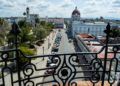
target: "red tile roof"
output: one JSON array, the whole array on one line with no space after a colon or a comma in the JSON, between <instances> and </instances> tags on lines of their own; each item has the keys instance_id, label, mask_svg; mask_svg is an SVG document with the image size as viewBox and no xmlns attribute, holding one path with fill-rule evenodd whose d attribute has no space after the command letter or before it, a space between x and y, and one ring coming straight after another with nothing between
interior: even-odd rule
<instances>
[{"instance_id":1,"label":"red tile roof","mask_svg":"<svg viewBox=\"0 0 120 86\"><path fill-rule=\"evenodd\" d=\"M102 46L97 46L91 45L93 46L89 46L89 49L93 52L99 52L101 50ZM98 58L102 59L105 58L105 48L102 52L97 55L98 57ZM110 59L114 57L114 54L112 53L108 53L107 55L107 59L108 58ZM110 51L110 48L107 49Z\"/></svg>"},{"instance_id":2,"label":"red tile roof","mask_svg":"<svg viewBox=\"0 0 120 86\"><path fill-rule=\"evenodd\" d=\"M87 34L83 33L85 34L80 34L80 37L83 38L96 38L94 36Z\"/></svg>"}]
</instances>

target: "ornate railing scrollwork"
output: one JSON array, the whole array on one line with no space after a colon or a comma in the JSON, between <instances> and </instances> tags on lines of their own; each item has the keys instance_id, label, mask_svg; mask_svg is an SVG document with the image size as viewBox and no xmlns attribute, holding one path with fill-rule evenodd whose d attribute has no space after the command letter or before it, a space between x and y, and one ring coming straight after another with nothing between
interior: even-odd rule
<instances>
[{"instance_id":1,"label":"ornate railing scrollwork","mask_svg":"<svg viewBox=\"0 0 120 86\"><path fill-rule=\"evenodd\" d=\"M0 86L45 86L79 86L79 81L86 81L90 80L93 85L94 86L98 83L100 82L101 84L101 86L104 86L105 81L106 82L110 84L111 86L116 82L120 83L119 82L120 76L116 76L116 75L120 75L120 58L119 60L120 54L120 44L111 44L110 46L109 41L110 25L108 24L105 31L107 35L106 36L106 43L101 49L99 52L81 52L62 54L49 55L31 56L25 56L23 52L22 54L22 51L18 49L17 44L17 31L19 34L19 30L15 31L16 30L14 26L12 33L13 32L15 35L15 49L9 50L0 51L0 66L2 62L3 63L3 67L0 67ZM20 56L21 56L28 59L28 62L25 64L20 63ZM105 51L104 56L102 59L97 56L103 51ZM113 56L114 57L108 58L110 53L114 54L113 55ZM108 51L108 47L112 47L111 51ZM16 70L14 70L13 66L10 64L15 65ZM13 54L11 57L11 52L14 53L14 57ZM89 58L85 57L87 56L91 58ZM43 58L47 58L43 60ZM52 64L53 62L54 64L54 65ZM47 60L49 59L50 61ZM7 70L9 71L4 71ZM37 64L36 62L37 60Z\"/></svg>"},{"instance_id":2,"label":"ornate railing scrollwork","mask_svg":"<svg viewBox=\"0 0 120 86\"><path fill-rule=\"evenodd\" d=\"M9 52L16 52L16 50L9 50L7 51L1 51L1 58L0 62L3 63L4 63L4 65L1 72L2 72L2 85L5 86L5 77L4 73L6 73L5 69L9 69L8 77L10 74L11 78L11 81L10 86L12 86L16 85L19 81L21 82L21 86L36 86L43 85L43 86L47 84L54 83L51 85L62 86L78 86L79 81L84 80L88 80L92 82L90 83L96 84L102 81L102 76L104 64L103 63L103 59L102 61L99 57L98 59L98 54L102 52L103 51L96 53L87 53L89 52L83 54L83 52L68 54L61 54L51 55L33 56L25 56L19 49L17 52L26 58L30 59L29 60L29 62L22 67L21 66L20 73L20 80L17 78L15 81L14 77L17 77L9 64L10 63L14 63L18 59L14 58L10 58ZM111 53L113 53L114 57L106 61L110 63L106 65L107 67L105 74L105 81L108 81L109 84L114 84L117 80L116 74L119 73L118 67L119 63L119 61L118 57L120 52L119 51L119 46L113 46L112 51L109 51L108 54ZM51 59L52 64L53 63L55 62L56 66L54 67L46 67L46 66L42 68L42 64L40 65L35 64L34 61L36 58L39 59L44 58ZM89 60L92 61L84 64L80 64L82 60L79 59L85 59L80 55L91 55L89 54L93 54L93 59ZM45 72L49 70L53 70L55 71L51 74L46 74ZM103 47L102 50L104 50ZM33 61L31 60L34 59ZM87 73L89 74L84 74ZM45 64L47 64L46 62ZM41 69L40 67L41 65ZM41 74L42 72L42 76ZM16 72L17 74L17 71Z\"/></svg>"}]
</instances>

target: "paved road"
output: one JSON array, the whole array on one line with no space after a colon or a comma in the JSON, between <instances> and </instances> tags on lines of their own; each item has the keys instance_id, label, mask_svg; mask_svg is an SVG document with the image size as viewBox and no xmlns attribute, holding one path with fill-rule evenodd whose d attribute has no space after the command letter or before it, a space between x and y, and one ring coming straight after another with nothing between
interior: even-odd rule
<instances>
[{"instance_id":1,"label":"paved road","mask_svg":"<svg viewBox=\"0 0 120 86\"><path fill-rule=\"evenodd\" d=\"M65 30L61 30L61 32L60 32L62 36L62 39L60 44L58 53L71 53L75 52L75 51L74 47L73 42L69 43L69 40L66 33L65 34Z\"/></svg>"},{"instance_id":2,"label":"paved road","mask_svg":"<svg viewBox=\"0 0 120 86\"><path fill-rule=\"evenodd\" d=\"M69 44L69 40L66 33L65 34L65 30L61 30L61 32L60 32L62 36L61 43L60 44L58 53L62 54L65 53L72 53L76 52L75 45L74 47L73 42L70 42ZM71 73L69 69L70 68L73 72L74 70L73 66L70 65L71 62L73 65L78 65L78 63L71 61L70 63L69 58L77 59L75 58L77 57L70 57L70 55L69 55L65 57L61 56L60 59L61 57L61 63L57 69L56 70L56 74L61 76L61 77L66 78L64 77L60 74L62 73L57 71L60 70L67 69L68 71L68 76L65 77L68 77L69 75L69 78L72 78L70 77L74 75L74 73ZM53 76L48 76L50 77L45 77L44 81L46 82L47 81L54 81ZM78 76L76 77L80 76L83 77L83 73L77 73L75 77ZM81 71L82 70L81 67L76 67L77 72L78 71ZM55 77L60 83L61 81L56 75ZM44 84L44 86L50 86L50 84ZM65 66L68 66L64 68L63 67ZM53 86L53 84L54 84L56 83L52 83L52 85ZM66 65L63 66L64 63Z\"/></svg>"}]
</instances>

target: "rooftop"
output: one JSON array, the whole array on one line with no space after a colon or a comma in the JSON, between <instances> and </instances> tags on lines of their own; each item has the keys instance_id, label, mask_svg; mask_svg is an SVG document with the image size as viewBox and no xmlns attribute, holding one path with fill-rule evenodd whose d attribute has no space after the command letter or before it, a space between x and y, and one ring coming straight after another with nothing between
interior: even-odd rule
<instances>
[{"instance_id":1,"label":"rooftop","mask_svg":"<svg viewBox=\"0 0 120 86\"><path fill-rule=\"evenodd\" d=\"M106 23L104 22L87 22L83 24L90 25L106 25Z\"/></svg>"},{"instance_id":2,"label":"rooftop","mask_svg":"<svg viewBox=\"0 0 120 86\"><path fill-rule=\"evenodd\" d=\"M79 34L80 38L84 40L95 40L95 37L90 34L82 33L83 34Z\"/></svg>"},{"instance_id":3,"label":"rooftop","mask_svg":"<svg viewBox=\"0 0 120 86\"><path fill-rule=\"evenodd\" d=\"M81 36L79 36L83 41L84 43L88 48L91 52L98 52L102 49L103 45L98 41L95 39L95 37L89 34L78 34ZM105 48L103 51L98 54L98 58L103 59L105 56ZM113 58L114 54L112 53L108 53L107 58ZM112 51L112 47L108 47L108 51Z\"/></svg>"}]
</instances>

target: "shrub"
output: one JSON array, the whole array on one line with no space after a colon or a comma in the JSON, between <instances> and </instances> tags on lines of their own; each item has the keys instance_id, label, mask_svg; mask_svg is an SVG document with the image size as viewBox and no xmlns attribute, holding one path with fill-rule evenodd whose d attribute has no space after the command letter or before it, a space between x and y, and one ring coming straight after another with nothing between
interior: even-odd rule
<instances>
[{"instance_id":1,"label":"shrub","mask_svg":"<svg viewBox=\"0 0 120 86\"><path fill-rule=\"evenodd\" d=\"M30 44L29 48L32 49L36 48L35 47L34 45Z\"/></svg>"},{"instance_id":2,"label":"shrub","mask_svg":"<svg viewBox=\"0 0 120 86\"><path fill-rule=\"evenodd\" d=\"M0 78L2 78L2 73L0 73Z\"/></svg>"},{"instance_id":3,"label":"shrub","mask_svg":"<svg viewBox=\"0 0 120 86\"><path fill-rule=\"evenodd\" d=\"M0 63L0 67L3 67L4 66L3 62L1 65Z\"/></svg>"},{"instance_id":4,"label":"shrub","mask_svg":"<svg viewBox=\"0 0 120 86\"><path fill-rule=\"evenodd\" d=\"M30 49L27 47L21 46L20 49L24 54L24 55L29 56L35 55L35 51L36 53L35 49ZM25 56L20 55L20 62L23 63L24 66L24 63L29 62L29 59L24 57Z\"/></svg>"},{"instance_id":5,"label":"shrub","mask_svg":"<svg viewBox=\"0 0 120 86\"><path fill-rule=\"evenodd\" d=\"M21 42L20 47L29 47L29 45L24 43L22 43Z\"/></svg>"}]
</instances>

